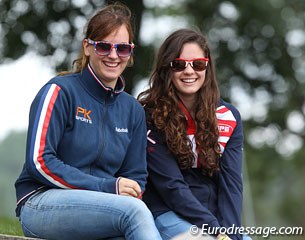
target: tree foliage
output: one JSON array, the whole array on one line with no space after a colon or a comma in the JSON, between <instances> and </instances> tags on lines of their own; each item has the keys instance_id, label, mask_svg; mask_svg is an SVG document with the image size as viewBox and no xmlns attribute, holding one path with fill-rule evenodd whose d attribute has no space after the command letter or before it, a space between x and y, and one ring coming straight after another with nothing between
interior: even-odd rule
<instances>
[{"instance_id":1,"label":"tree foliage","mask_svg":"<svg viewBox=\"0 0 305 240\"><path fill-rule=\"evenodd\" d=\"M109 2L116 2L114 1L105 1L97 0L77 1L59 0L55 1L51 0L4 0L0 3L1 11L1 23L0 32L2 37L0 37L0 63L13 59L17 59L28 51L33 51L43 56L49 56L50 60L50 65L58 71L71 70L72 62L77 58L81 46L81 42L84 37L84 30L86 22L96 10L102 7ZM135 37L134 41L136 45L135 54L136 60L140 62L150 62L153 52L149 46L147 48L143 47L139 44L139 31L141 23L142 12L144 11L144 5L142 0L136 1L119 1L131 7L133 14L133 21L135 33ZM124 75L127 80L127 90L129 93L137 81L147 75L147 68L142 65L136 65L126 70ZM137 54L144 51L147 54Z\"/></svg>"},{"instance_id":2,"label":"tree foliage","mask_svg":"<svg viewBox=\"0 0 305 240\"><path fill-rule=\"evenodd\" d=\"M21 171L22 166L24 161L25 151L25 141L26 136L25 132L13 132L6 138L0 142L0 191L1 195L0 200L1 203L0 208L0 216L14 216L15 209L16 203L14 183Z\"/></svg>"}]
</instances>

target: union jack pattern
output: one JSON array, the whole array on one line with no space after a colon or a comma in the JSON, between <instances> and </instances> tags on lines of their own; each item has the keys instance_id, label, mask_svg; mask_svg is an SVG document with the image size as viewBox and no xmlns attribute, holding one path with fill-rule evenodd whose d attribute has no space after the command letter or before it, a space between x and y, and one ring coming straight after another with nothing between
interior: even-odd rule
<instances>
[{"instance_id":1,"label":"union jack pattern","mask_svg":"<svg viewBox=\"0 0 305 240\"><path fill-rule=\"evenodd\" d=\"M220 136L219 137L219 144L221 149L221 153L223 153L226 145L232 135L237 123L235 118L231 110L224 106L219 106L216 111L216 115L218 122L218 127Z\"/></svg>"}]
</instances>

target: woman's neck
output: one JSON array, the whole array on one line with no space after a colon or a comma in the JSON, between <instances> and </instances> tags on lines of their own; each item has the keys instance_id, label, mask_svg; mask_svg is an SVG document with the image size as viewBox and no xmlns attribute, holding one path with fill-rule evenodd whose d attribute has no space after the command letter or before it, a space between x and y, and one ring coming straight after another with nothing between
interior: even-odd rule
<instances>
[{"instance_id":1,"label":"woman's neck","mask_svg":"<svg viewBox=\"0 0 305 240\"><path fill-rule=\"evenodd\" d=\"M195 105L196 97L194 96L190 96L188 97L179 95L179 97L183 104L189 112L194 119L195 113Z\"/></svg>"}]
</instances>

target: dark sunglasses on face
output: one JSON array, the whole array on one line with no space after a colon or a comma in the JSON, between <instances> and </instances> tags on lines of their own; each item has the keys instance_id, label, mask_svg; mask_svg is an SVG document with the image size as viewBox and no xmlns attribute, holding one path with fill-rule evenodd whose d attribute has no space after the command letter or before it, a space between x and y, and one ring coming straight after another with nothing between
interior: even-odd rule
<instances>
[{"instance_id":1,"label":"dark sunglasses on face","mask_svg":"<svg viewBox=\"0 0 305 240\"><path fill-rule=\"evenodd\" d=\"M209 59L207 58L197 58L189 60L180 58L175 58L170 64L171 70L177 72L184 71L187 67L188 64L190 64L192 68L196 71L202 71L206 69L208 64Z\"/></svg>"},{"instance_id":2,"label":"dark sunglasses on face","mask_svg":"<svg viewBox=\"0 0 305 240\"><path fill-rule=\"evenodd\" d=\"M103 41L94 41L90 39L87 39L88 43L94 46L95 51L97 55L102 56L106 56L110 54L113 48L115 48L116 52L119 57L129 57L131 54L134 47L134 44L132 43L111 43Z\"/></svg>"}]
</instances>

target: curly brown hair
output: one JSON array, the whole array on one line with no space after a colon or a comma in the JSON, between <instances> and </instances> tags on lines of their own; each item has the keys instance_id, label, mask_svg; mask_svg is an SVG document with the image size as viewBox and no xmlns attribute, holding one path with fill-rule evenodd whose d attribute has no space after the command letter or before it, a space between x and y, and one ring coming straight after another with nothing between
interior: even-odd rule
<instances>
[{"instance_id":1,"label":"curly brown hair","mask_svg":"<svg viewBox=\"0 0 305 240\"><path fill-rule=\"evenodd\" d=\"M216 109L219 103L219 91L214 68L206 38L202 34L200 31L191 29L181 29L172 33L163 43L159 49L153 71L149 81L150 88L138 95L138 99L144 107L147 115L160 133L164 134L167 145L170 151L174 154L181 169L187 169L191 168L195 158L192 148L192 144L187 135L187 121L185 116L178 104L180 100L171 79L173 74L170 68L170 63L179 56L185 43L197 43L204 52L205 57L209 58L209 62L207 67L205 80L202 87L198 92L195 107L195 113L196 133L195 137L198 154L198 159L202 167L203 174L211 176L219 169L219 164L220 148L218 142L219 135L216 114Z\"/></svg>"}]
</instances>

